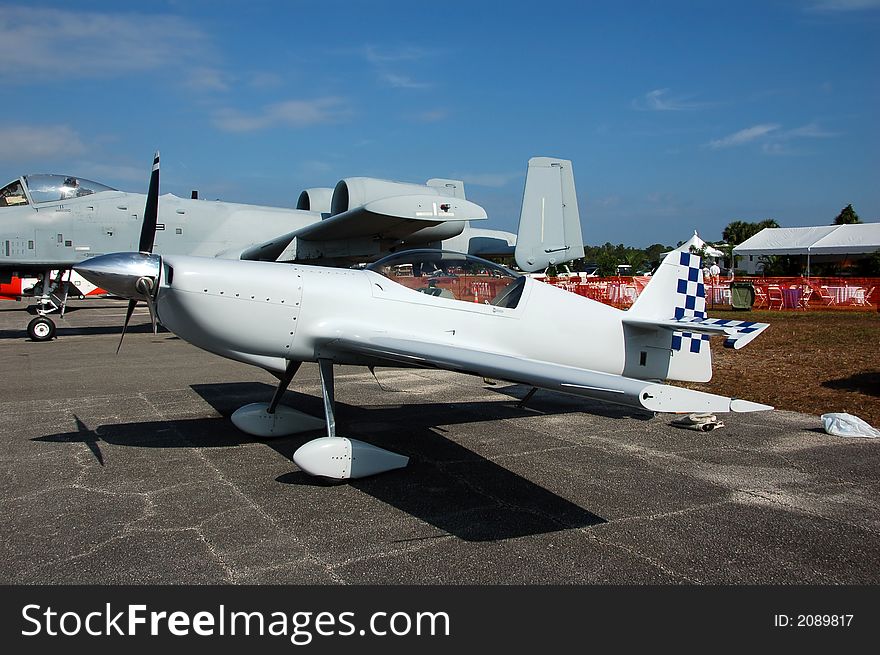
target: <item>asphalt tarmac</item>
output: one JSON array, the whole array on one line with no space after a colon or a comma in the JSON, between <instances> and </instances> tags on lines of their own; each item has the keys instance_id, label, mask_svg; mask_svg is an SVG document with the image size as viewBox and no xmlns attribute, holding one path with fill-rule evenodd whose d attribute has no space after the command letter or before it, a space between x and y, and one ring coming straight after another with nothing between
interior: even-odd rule
<instances>
[{"instance_id":1,"label":"asphalt tarmac","mask_svg":"<svg viewBox=\"0 0 880 655\"><path fill-rule=\"evenodd\" d=\"M387 369L377 371L378 381L365 369L341 367L336 376L339 432L410 456L408 468L348 483L329 483L304 475L290 459L298 446L321 433L258 441L237 431L227 418L239 405L270 399L276 380L265 372L203 352L168 333L150 334L145 307L138 309L119 356L114 355L126 303L95 299L73 303L52 343L27 341L24 303L0 302L0 406L2 410L0 583L163 584L385 583L626 584L876 584L880 579L880 448L878 440L836 438L823 433L818 417L783 411L722 416L726 427L706 434L670 426L673 416L648 414L539 391L525 408L516 405L529 389L440 371ZM283 402L319 416L323 413L316 365L301 368Z\"/></svg>"}]
</instances>

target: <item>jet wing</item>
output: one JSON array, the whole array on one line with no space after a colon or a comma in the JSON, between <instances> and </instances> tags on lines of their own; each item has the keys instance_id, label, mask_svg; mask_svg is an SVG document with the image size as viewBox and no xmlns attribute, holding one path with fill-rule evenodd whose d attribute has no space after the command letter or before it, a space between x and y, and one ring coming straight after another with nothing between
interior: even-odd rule
<instances>
[{"instance_id":1,"label":"jet wing","mask_svg":"<svg viewBox=\"0 0 880 655\"><path fill-rule=\"evenodd\" d=\"M770 406L638 379L508 355L461 347L453 344L418 341L403 337L374 336L370 337L341 337L326 343L320 350L355 355L377 361L377 365L404 365L437 368L509 381L651 411L664 412L742 412L772 409Z\"/></svg>"},{"instance_id":2,"label":"jet wing","mask_svg":"<svg viewBox=\"0 0 880 655\"><path fill-rule=\"evenodd\" d=\"M283 259L295 259L295 253L285 253L295 239L313 244L323 244L365 238L377 238L396 241L404 241L416 232L445 225L449 226L450 235L438 233L438 237L453 236L461 232L466 221L487 219L486 211L476 204L461 198L431 195L404 195L378 199L321 220L299 229L247 249L241 254L241 259L267 261L276 261L284 255Z\"/></svg>"}]
</instances>

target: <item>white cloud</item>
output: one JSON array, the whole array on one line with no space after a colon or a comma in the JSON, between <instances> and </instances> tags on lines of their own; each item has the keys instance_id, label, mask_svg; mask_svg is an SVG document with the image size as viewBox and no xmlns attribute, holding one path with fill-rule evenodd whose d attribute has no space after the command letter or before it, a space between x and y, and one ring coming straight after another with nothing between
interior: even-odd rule
<instances>
[{"instance_id":1,"label":"white cloud","mask_svg":"<svg viewBox=\"0 0 880 655\"><path fill-rule=\"evenodd\" d=\"M417 122L426 123L432 123L442 121L449 117L449 111L442 108L431 110L427 110L413 115L412 119Z\"/></svg>"},{"instance_id":2,"label":"white cloud","mask_svg":"<svg viewBox=\"0 0 880 655\"><path fill-rule=\"evenodd\" d=\"M340 122L348 118L352 113L344 99L336 97L325 97L309 100L290 100L269 105L254 113L249 114L235 109L223 109L216 111L212 122L219 129L230 132L247 132L276 127L287 127L302 128L320 124Z\"/></svg>"},{"instance_id":3,"label":"white cloud","mask_svg":"<svg viewBox=\"0 0 880 655\"><path fill-rule=\"evenodd\" d=\"M68 126L59 125L55 126L26 126L20 125L0 128L0 142L3 146L0 150L0 161L17 162L24 162L40 160L48 160L55 161L70 157L79 155L85 152L86 148L78 133Z\"/></svg>"},{"instance_id":4,"label":"white cloud","mask_svg":"<svg viewBox=\"0 0 880 655\"><path fill-rule=\"evenodd\" d=\"M259 89L266 89L279 87L284 83L280 75L273 73L264 71L253 74L248 81L249 86Z\"/></svg>"},{"instance_id":5,"label":"white cloud","mask_svg":"<svg viewBox=\"0 0 880 655\"><path fill-rule=\"evenodd\" d=\"M297 166L297 170L300 176L311 176L316 175L323 176L333 170L333 166L328 162L317 160L307 160L300 162Z\"/></svg>"},{"instance_id":6,"label":"white cloud","mask_svg":"<svg viewBox=\"0 0 880 655\"><path fill-rule=\"evenodd\" d=\"M717 149L737 146L754 141L776 130L780 127L778 124L761 124L746 128L720 139L712 140L707 144L710 148Z\"/></svg>"},{"instance_id":7,"label":"white cloud","mask_svg":"<svg viewBox=\"0 0 880 655\"><path fill-rule=\"evenodd\" d=\"M677 201L673 193L657 191L656 192L652 192L647 195L647 200L653 204L670 204Z\"/></svg>"},{"instance_id":8,"label":"white cloud","mask_svg":"<svg viewBox=\"0 0 880 655\"><path fill-rule=\"evenodd\" d=\"M778 142L762 143L761 149L764 154L776 156L796 154L795 152L790 149L788 145Z\"/></svg>"},{"instance_id":9,"label":"white cloud","mask_svg":"<svg viewBox=\"0 0 880 655\"><path fill-rule=\"evenodd\" d=\"M366 60L373 64L379 65L394 62L418 60L427 56L431 53L423 48L415 47L405 47L391 48L380 50L376 47L372 45L368 45L363 48L363 55Z\"/></svg>"},{"instance_id":10,"label":"white cloud","mask_svg":"<svg viewBox=\"0 0 880 655\"><path fill-rule=\"evenodd\" d=\"M423 82L418 82L406 76L388 72L384 72L380 76L381 81L388 86L393 88L414 89L421 89L430 88L431 84Z\"/></svg>"},{"instance_id":11,"label":"white cloud","mask_svg":"<svg viewBox=\"0 0 880 655\"><path fill-rule=\"evenodd\" d=\"M647 92L642 99L633 100L633 104L634 109L650 111L688 111L700 109L705 106L705 103L699 103L691 101L692 96L672 96L668 88L656 89Z\"/></svg>"},{"instance_id":12,"label":"white cloud","mask_svg":"<svg viewBox=\"0 0 880 655\"><path fill-rule=\"evenodd\" d=\"M196 68L190 71L186 86L192 89L200 91L217 92L224 92L229 90L234 78L223 71L215 68Z\"/></svg>"},{"instance_id":13,"label":"white cloud","mask_svg":"<svg viewBox=\"0 0 880 655\"><path fill-rule=\"evenodd\" d=\"M410 76L389 69L396 68L404 62L414 62L430 56L437 55L436 51L432 51L417 47L404 47L379 49L371 44L358 51L371 66L381 84L393 88L415 90L431 88L434 84L415 79Z\"/></svg>"},{"instance_id":14,"label":"white cloud","mask_svg":"<svg viewBox=\"0 0 880 655\"><path fill-rule=\"evenodd\" d=\"M711 141L705 145L713 149L718 149L732 147L754 142L760 142L762 153L770 155L782 155L803 154L803 152L792 148L790 144L796 140L830 138L834 137L840 134L824 129L816 121L795 128L782 130L780 124L759 124L739 131L722 138Z\"/></svg>"},{"instance_id":15,"label":"white cloud","mask_svg":"<svg viewBox=\"0 0 880 655\"><path fill-rule=\"evenodd\" d=\"M280 87L283 83L282 77L274 73L263 71L248 73L234 74L223 69L208 67L197 67L188 71L185 86L192 90L202 92L220 92L225 93L242 86L254 89L265 90Z\"/></svg>"},{"instance_id":16,"label":"white cloud","mask_svg":"<svg viewBox=\"0 0 880 655\"><path fill-rule=\"evenodd\" d=\"M602 208L606 208L617 207L621 201L621 197L618 195L612 195L604 197L593 199L592 202L594 205Z\"/></svg>"},{"instance_id":17,"label":"white cloud","mask_svg":"<svg viewBox=\"0 0 880 655\"><path fill-rule=\"evenodd\" d=\"M803 126L789 130L784 133L784 136L792 138L804 137L809 138L828 138L838 136L839 133L829 131L820 127L817 123L813 122Z\"/></svg>"},{"instance_id":18,"label":"white cloud","mask_svg":"<svg viewBox=\"0 0 880 655\"><path fill-rule=\"evenodd\" d=\"M140 166L128 165L116 165L104 163L86 162L80 162L75 165L75 169L71 171L89 179L99 182L111 181L111 183L117 181L134 182L145 187L148 183L150 172L149 161Z\"/></svg>"},{"instance_id":19,"label":"white cloud","mask_svg":"<svg viewBox=\"0 0 880 655\"><path fill-rule=\"evenodd\" d=\"M808 11L833 13L831 12L843 12L867 10L871 9L880 8L880 0L813 0L807 7Z\"/></svg>"},{"instance_id":20,"label":"white cloud","mask_svg":"<svg viewBox=\"0 0 880 655\"><path fill-rule=\"evenodd\" d=\"M191 61L206 49L206 37L197 27L177 16L127 13L107 13L20 6L5 6L0 14L0 78L25 81L50 78L77 79L129 73L176 65L183 61Z\"/></svg>"}]
</instances>

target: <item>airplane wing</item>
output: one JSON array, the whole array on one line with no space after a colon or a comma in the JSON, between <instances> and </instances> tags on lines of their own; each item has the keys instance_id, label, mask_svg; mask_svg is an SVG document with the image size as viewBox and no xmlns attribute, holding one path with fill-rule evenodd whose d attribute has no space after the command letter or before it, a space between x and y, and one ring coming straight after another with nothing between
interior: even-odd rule
<instances>
[{"instance_id":1,"label":"airplane wing","mask_svg":"<svg viewBox=\"0 0 880 655\"><path fill-rule=\"evenodd\" d=\"M321 350L355 355L377 361L377 365L404 365L443 369L474 375L499 379L657 412L742 412L772 409L770 406L643 380L497 353L476 350L445 343L433 343L383 335L368 337L340 337L326 343Z\"/></svg>"},{"instance_id":2,"label":"airplane wing","mask_svg":"<svg viewBox=\"0 0 880 655\"><path fill-rule=\"evenodd\" d=\"M448 196L409 194L380 198L335 214L302 228L249 248L242 253L241 259L264 261L286 261L316 259L338 250L343 251L358 239L371 241L382 240L393 242L405 241L418 233L420 242L439 240L460 234L464 227L464 221L487 219L486 211L480 206L462 198Z\"/></svg>"}]
</instances>

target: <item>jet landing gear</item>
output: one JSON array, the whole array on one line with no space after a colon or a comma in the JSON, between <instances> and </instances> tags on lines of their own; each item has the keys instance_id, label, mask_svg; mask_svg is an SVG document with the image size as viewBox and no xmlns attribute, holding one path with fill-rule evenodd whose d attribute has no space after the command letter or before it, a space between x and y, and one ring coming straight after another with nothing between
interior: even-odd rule
<instances>
[{"instance_id":1,"label":"jet landing gear","mask_svg":"<svg viewBox=\"0 0 880 655\"><path fill-rule=\"evenodd\" d=\"M311 475L343 480L364 477L404 467L408 464L409 458L358 440L336 436L333 362L327 359L319 359L326 422L288 407L278 404L301 362L290 362L270 403L254 403L240 408L231 417L234 424L244 432L263 438L281 436L318 429L326 424L327 436L308 441L294 453L293 460L302 470Z\"/></svg>"},{"instance_id":2,"label":"jet landing gear","mask_svg":"<svg viewBox=\"0 0 880 655\"><path fill-rule=\"evenodd\" d=\"M56 323L47 315L57 311L63 319L65 311L70 281L68 271L68 278L66 283L63 278L64 272L59 270L57 279L52 279L52 270L44 274L40 283L41 293L36 306L36 312L38 316L30 321L27 327L28 336L31 340L39 342L53 339L56 335ZM63 295L60 299L55 292L62 284L64 290Z\"/></svg>"}]
</instances>

